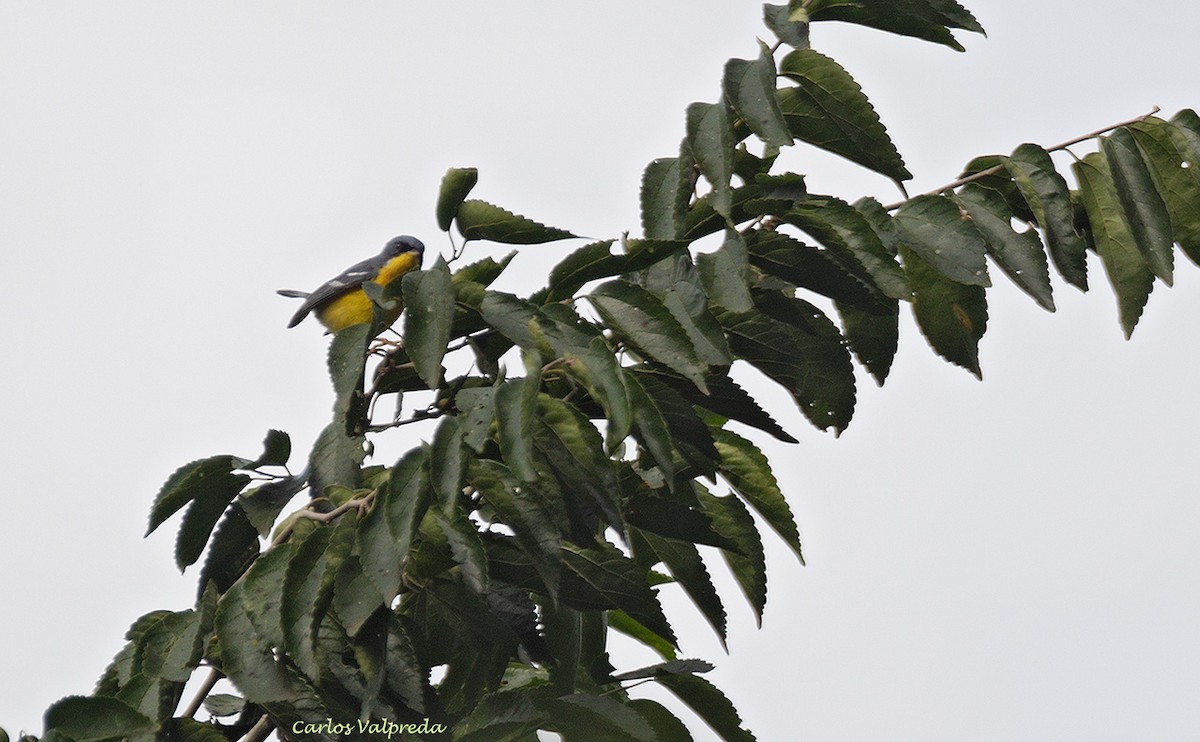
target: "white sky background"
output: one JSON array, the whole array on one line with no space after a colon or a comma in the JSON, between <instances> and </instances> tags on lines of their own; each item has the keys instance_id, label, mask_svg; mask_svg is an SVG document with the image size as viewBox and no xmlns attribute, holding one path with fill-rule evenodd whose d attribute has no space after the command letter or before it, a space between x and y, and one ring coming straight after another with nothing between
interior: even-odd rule
<instances>
[{"instance_id":1,"label":"white sky background","mask_svg":"<svg viewBox=\"0 0 1200 742\"><path fill-rule=\"evenodd\" d=\"M88 693L139 614L191 606L197 571L179 577L171 556L177 518L143 541L150 500L177 465L218 452L254 456L267 427L288 430L301 456L329 416L324 341L315 322L284 330L294 304L273 294L276 287L310 288L403 232L444 250L432 214L439 178L450 165L480 167L479 197L593 238L638 231L637 186L646 161L674 154L689 101L715 100L725 59L756 55L761 3L663 0L653 3L381 3L2 3L0 12L0 304L6 324L0 397L4 517L0 524L0 726L40 732L42 710L63 694ZM763 631L734 587L725 584L732 656L724 656L698 613L677 601L667 608L689 655L716 661L715 680L762 740L1079 740L1184 739L1200 728L1200 544L1193 474L1200 273L1181 259L1174 290L1157 287L1132 342L1123 341L1111 292L1094 257L1091 294L1056 284L1057 314L1045 314L995 271L981 382L936 358L907 319L891 380L880 390L862 373L856 420L839 440L813 430L769 381L755 387L802 443L767 447L800 525L810 566L802 569L768 533L770 594ZM991 36L962 35L968 53L842 24L817 24L812 44L846 66L871 97L916 177L913 193L948 182L974 154L1009 151L1024 140L1052 144L1161 106L1166 114L1200 103L1197 6L1154 0L1137 4L977 0L969 4ZM886 180L800 145L788 160L816 192L895 199ZM524 248L502 288L528 293L572 245ZM382 464L415 442L412 426L379 441Z\"/></svg>"}]
</instances>

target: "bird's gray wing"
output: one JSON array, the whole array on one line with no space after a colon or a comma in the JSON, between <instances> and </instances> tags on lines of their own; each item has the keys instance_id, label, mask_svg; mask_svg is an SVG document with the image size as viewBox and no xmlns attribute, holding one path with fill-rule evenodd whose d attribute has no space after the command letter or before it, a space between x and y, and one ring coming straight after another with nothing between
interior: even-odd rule
<instances>
[{"instance_id":1,"label":"bird's gray wing","mask_svg":"<svg viewBox=\"0 0 1200 742\"><path fill-rule=\"evenodd\" d=\"M378 257L359 262L344 271L336 277L324 283L308 296L289 322L288 327L293 327L300 323L309 313L323 304L333 299L357 288L374 277L378 271Z\"/></svg>"}]
</instances>

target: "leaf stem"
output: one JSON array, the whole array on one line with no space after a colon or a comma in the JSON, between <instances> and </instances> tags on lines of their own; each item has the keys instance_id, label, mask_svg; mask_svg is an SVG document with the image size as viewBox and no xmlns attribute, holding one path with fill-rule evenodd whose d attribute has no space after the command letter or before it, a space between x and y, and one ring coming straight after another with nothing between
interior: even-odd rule
<instances>
[{"instance_id":1,"label":"leaf stem","mask_svg":"<svg viewBox=\"0 0 1200 742\"><path fill-rule=\"evenodd\" d=\"M1120 127L1142 122L1161 111L1160 107L1155 106L1151 111L1143 115L1102 128L1046 148L1048 152L1064 151L1072 146L1101 136ZM1000 172L1005 166L1001 164L958 179L940 187L919 195L936 195ZM888 211L895 210L914 199L907 199L883 206Z\"/></svg>"}]
</instances>

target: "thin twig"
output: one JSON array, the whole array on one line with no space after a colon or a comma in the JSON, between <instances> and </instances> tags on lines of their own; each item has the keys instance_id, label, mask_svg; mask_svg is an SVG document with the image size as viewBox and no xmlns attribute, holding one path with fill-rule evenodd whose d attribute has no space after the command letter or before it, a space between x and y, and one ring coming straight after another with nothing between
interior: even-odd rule
<instances>
[{"instance_id":1,"label":"thin twig","mask_svg":"<svg viewBox=\"0 0 1200 742\"><path fill-rule=\"evenodd\" d=\"M241 742L261 742L267 738L270 733L274 730L274 723L269 716L265 715L243 736Z\"/></svg>"},{"instance_id":2,"label":"thin twig","mask_svg":"<svg viewBox=\"0 0 1200 742\"><path fill-rule=\"evenodd\" d=\"M362 510L370 507L378 491L377 488L361 498L354 498L327 512L319 512L311 510L299 510L294 517L319 521L320 522L327 523L354 509ZM294 529L294 525L290 525L277 535L271 544L272 548L285 541L290 537Z\"/></svg>"},{"instance_id":3,"label":"thin twig","mask_svg":"<svg viewBox=\"0 0 1200 742\"><path fill-rule=\"evenodd\" d=\"M188 718L194 717L207 697L212 691L218 681L224 677L224 673L213 667L193 698L189 703L181 712L181 716Z\"/></svg>"},{"instance_id":4,"label":"thin twig","mask_svg":"<svg viewBox=\"0 0 1200 742\"><path fill-rule=\"evenodd\" d=\"M404 420L399 420L388 423L371 425L367 427L365 432L376 433L445 416L447 411L438 408L436 412L432 411L435 408L428 408L424 410L414 411L411 418Z\"/></svg>"},{"instance_id":5,"label":"thin twig","mask_svg":"<svg viewBox=\"0 0 1200 742\"><path fill-rule=\"evenodd\" d=\"M1101 136L1120 127L1142 122L1160 112L1160 107L1155 106L1150 112L1141 116L1114 124L1046 148L1047 152L1053 152L1066 150L1072 146ZM935 195L949 191L971 182L996 174L1004 169L1004 165L1000 164L958 179L950 183L920 195ZM909 198L883 207L888 211L893 211L913 199Z\"/></svg>"}]
</instances>

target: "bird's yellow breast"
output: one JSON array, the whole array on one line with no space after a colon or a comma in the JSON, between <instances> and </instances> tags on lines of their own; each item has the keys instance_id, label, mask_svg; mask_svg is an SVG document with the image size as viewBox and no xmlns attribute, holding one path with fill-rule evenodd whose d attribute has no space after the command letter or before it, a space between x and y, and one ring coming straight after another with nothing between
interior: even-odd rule
<instances>
[{"instance_id":1,"label":"bird's yellow breast","mask_svg":"<svg viewBox=\"0 0 1200 742\"><path fill-rule=\"evenodd\" d=\"M347 327L372 322L374 314L373 304L362 288L357 288L333 299L316 310L317 319L331 332L337 332ZM383 266L375 277L374 282L385 287L419 265L420 257L417 252L406 252L390 260ZM403 302L397 297L396 306L387 312L384 318L384 327L388 327L397 320L403 309Z\"/></svg>"}]
</instances>

